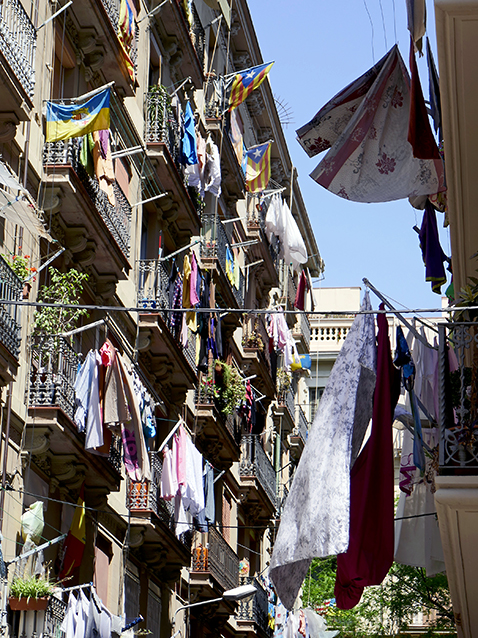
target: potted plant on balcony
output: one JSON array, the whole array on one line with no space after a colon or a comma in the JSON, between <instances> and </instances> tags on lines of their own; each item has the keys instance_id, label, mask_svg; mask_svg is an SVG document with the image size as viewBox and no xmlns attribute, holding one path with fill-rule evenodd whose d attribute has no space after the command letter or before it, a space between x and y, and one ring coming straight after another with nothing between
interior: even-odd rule
<instances>
[{"instance_id":1,"label":"potted plant on balcony","mask_svg":"<svg viewBox=\"0 0 478 638\"><path fill-rule=\"evenodd\" d=\"M217 400L220 411L226 416L233 413L238 406L245 400L245 386L244 382L236 368L219 360L215 360L215 384L218 394Z\"/></svg>"},{"instance_id":2,"label":"potted plant on balcony","mask_svg":"<svg viewBox=\"0 0 478 638\"><path fill-rule=\"evenodd\" d=\"M10 591L9 602L10 608L14 611L23 611L32 610L36 611L45 610L48 605L50 595L53 594L54 584L47 578L32 576L27 579L15 578L10 586Z\"/></svg>"},{"instance_id":3,"label":"potted plant on balcony","mask_svg":"<svg viewBox=\"0 0 478 638\"><path fill-rule=\"evenodd\" d=\"M15 274L23 283L23 291L22 295L23 299L28 299L31 288L31 283L24 281L33 274L37 272L37 269L29 266L30 255L1 254L1 256Z\"/></svg>"}]
</instances>

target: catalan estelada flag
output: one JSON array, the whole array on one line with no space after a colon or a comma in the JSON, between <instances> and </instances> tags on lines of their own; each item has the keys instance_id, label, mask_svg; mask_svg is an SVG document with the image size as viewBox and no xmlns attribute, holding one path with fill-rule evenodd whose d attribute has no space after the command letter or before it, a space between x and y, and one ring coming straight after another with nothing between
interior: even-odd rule
<instances>
[{"instance_id":1,"label":"catalan estelada flag","mask_svg":"<svg viewBox=\"0 0 478 638\"><path fill-rule=\"evenodd\" d=\"M86 518L84 496L84 483L81 488L75 511L69 531L64 543L62 551L63 556L59 575L59 579L61 580L71 575L74 569L80 566L82 560L86 542Z\"/></svg>"},{"instance_id":2,"label":"catalan estelada flag","mask_svg":"<svg viewBox=\"0 0 478 638\"><path fill-rule=\"evenodd\" d=\"M96 130L106 130L110 128L110 87L107 88L83 102L78 98L73 104L67 105L48 101L46 105L46 142L54 142L75 137L80 137Z\"/></svg>"},{"instance_id":3,"label":"catalan estelada flag","mask_svg":"<svg viewBox=\"0 0 478 638\"><path fill-rule=\"evenodd\" d=\"M260 145L255 146L246 151L243 166L245 170L246 190L251 193L261 192L265 189L269 181L271 174L271 141Z\"/></svg>"},{"instance_id":4,"label":"catalan estelada flag","mask_svg":"<svg viewBox=\"0 0 478 638\"><path fill-rule=\"evenodd\" d=\"M236 75L232 83L229 99L229 106L228 110L231 111L238 106L257 88L258 88L265 78L270 70L274 62L263 64L240 72Z\"/></svg>"},{"instance_id":5,"label":"catalan estelada flag","mask_svg":"<svg viewBox=\"0 0 478 638\"><path fill-rule=\"evenodd\" d=\"M121 44L125 62L131 79L133 82L135 74L134 64L131 58L131 52L135 34L135 20L133 10L128 0L121 0L118 27L118 37Z\"/></svg>"}]
</instances>

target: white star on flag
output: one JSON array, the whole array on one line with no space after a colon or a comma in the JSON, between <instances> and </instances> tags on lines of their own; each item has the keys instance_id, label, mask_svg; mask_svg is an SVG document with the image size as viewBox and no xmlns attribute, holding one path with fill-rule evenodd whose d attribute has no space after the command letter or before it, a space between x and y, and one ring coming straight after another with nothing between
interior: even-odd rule
<instances>
[{"instance_id":1,"label":"white star on flag","mask_svg":"<svg viewBox=\"0 0 478 638\"><path fill-rule=\"evenodd\" d=\"M261 155L261 151L259 149L255 149L257 150L253 153L254 158L259 159Z\"/></svg>"},{"instance_id":2,"label":"white star on flag","mask_svg":"<svg viewBox=\"0 0 478 638\"><path fill-rule=\"evenodd\" d=\"M254 77L254 71L250 71L246 76L246 78L248 78L249 79Z\"/></svg>"}]
</instances>

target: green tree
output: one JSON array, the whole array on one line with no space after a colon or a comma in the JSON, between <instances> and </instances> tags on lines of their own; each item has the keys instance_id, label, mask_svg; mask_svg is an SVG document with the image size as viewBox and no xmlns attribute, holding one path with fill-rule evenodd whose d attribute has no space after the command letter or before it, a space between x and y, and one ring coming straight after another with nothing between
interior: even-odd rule
<instances>
[{"instance_id":1,"label":"green tree","mask_svg":"<svg viewBox=\"0 0 478 638\"><path fill-rule=\"evenodd\" d=\"M455 628L454 619L446 576L442 574L427 578L423 569L394 563L383 585L366 588L359 604L353 610L341 610L334 606L328 608L325 618L330 629L340 629L342 638L350 638L360 636L390 636L405 635L414 615L420 612L437 616L431 623L426 636L436 636L435 630L451 630ZM334 597L335 576L337 564L336 556L323 559L314 559L303 588L303 602L315 608L323 606L323 602Z\"/></svg>"}]
</instances>

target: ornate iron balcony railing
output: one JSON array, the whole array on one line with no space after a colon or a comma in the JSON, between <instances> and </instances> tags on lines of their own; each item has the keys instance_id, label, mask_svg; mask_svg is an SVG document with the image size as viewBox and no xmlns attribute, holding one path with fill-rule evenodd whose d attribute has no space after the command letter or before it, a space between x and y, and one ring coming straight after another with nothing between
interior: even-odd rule
<instances>
[{"instance_id":1,"label":"ornate iron balcony railing","mask_svg":"<svg viewBox=\"0 0 478 638\"><path fill-rule=\"evenodd\" d=\"M14 357L18 359L21 340L20 311L18 306L6 304L0 306L0 342ZM17 301L22 299L22 283L15 273L9 266L4 259L0 257L0 299L8 301L13 300Z\"/></svg>"},{"instance_id":2,"label":"ornate iron balcony railing","mask_svg":"<svg viewBox=\"0 0 478 638\"><path fill-rule=\"evenodd\" d=\"M37 36L36 31L28 15L19 0L6 0L1 4L0 17L0 49L17 78L28 96L33 97L35 81L35 56Z\"/></svg>"},{"instance_id":3,"label":"ornate iron balcony railing","mask_svg":"<svg viewBox=\"0 0 478 638\"><path fill-rule=\"evenodd\" d=\"M478 397L477 393L478 365L478 323L460 322L439 324L439 359L438 363L439 377L439 414L440 434L439 461L441 472L448 474L456 472L478 474ZM459 367L455 370L451 370L449 349L452 345Z\"/></svg>"},{"instance_id":4,"label":"ornate iron balcony railing","mask_svg":"<svg viewBox=\"0 0 478 638\"><path fill-rule=\"evenodd\" d=\"M251 316L249 317L244 325L243 340L243 347L258 350L270 375L271 373L271 362L269 348L269 337L263 318Z\"/></svg>"},{"instance_id":5,"label":"ornate iron balcony railing","mask_svg":"<svg viewBox=\"0 0 478 638\"><path fill-rule=\"evenodd\" d=\"M119 19L121 3L121 0L102 0L103 5L116 34L118 34L119 28ZM130 57L135 69L137 68L138 48L138 28L136 25L135 32L135 36L133 40L130 53Z\"/></svg>"},{"instance_id":6,"label":"ornate iron balcony railing","mask_svg":"<svg viewBox=\"0 0 478 638\"><path fill-rule=\"evenodd\" d=\"M279 403L286 407L293 421L295 421L295 394L292 388L290 388L287 390L281 391L279 395Z\"/></svg>"},{"instance_id":7,"label":"ornate iron balcony railing","mask_svg":"<svg viewBox=\"0 0 478 638\"><path fill-rule=\"evenodd\" d=\"M213 528L209 529L207 547L201 545L193 549L192 556L192 572L209 572L225 590L233 589L239 585L239 558L219 532Z\"/></svg>"},{"instance_id":8,"label":"ornate iron balcony railing","mask_svg":"<svg viewBox=\"0 0 478 638\"><path fill-rule=\"evenodd\" d=\"M142 260L138 260L138 290L137 299L138 307L151 310L157 310L166 324L171 328L171 317L173 313L168 311L169 305L169 301L168 290L170 271L166 263L158 259L146 259ZM196 337L188 328L188 340L185 348L177 339L176 341L192 369L196 371Z\"/></svg>"},{"instance_id":9,"label":"ornate iron balcony railing","mask_svg":"<svg viewBox=\"0 0 478 638\"><path fill-rule=\"evenodd\" d=\"M31 357L29 403L29 407L55 407L61 409L73 423L75 411L75 394L74 385L77 374L80 357L73 349L66 338L55 335L36 335L31 338ZM119 474L122 470L122 447L121 438L113 435L108 459L110 463Z\"/></svg>"},{"instance_id":10,"label":"ornate iron balcony railing","mask_svg":"<svg viewBox=\"0 0 478 638\"><path fill-rule=\"evenodd\" d=\"M238 620L254 621L267 636L273 636L273 630L269 627L268 614L268 598L266 590L257 578L243 576L239 578L240 585L252 584L256 588L257 592L250 600L244 601L239 601L236 616Z\"/></svg>"},{"instance_id":11,"label":"ornate iron balcony railing","mask_svg":"<svg viewBox=\"0 0 478 638\"><path fill-rule=\"evenodd\" d=\"M308 349L310 347L311 333L311 329L309 320L306 314L300 313L298 316L296 324L294 325L293 332L294 335L301 335Z\"/></svg>"},{"instance_id":12,"label":"ornate iron balcony railing","mask_svg":"<svg viewBox=\"0 0 478 638\"><path fill-rule=\"evenodd\" d=\"M151 469L151 481L146 480L138 482L128 479L126 501L126 506L130 511L139 512L152 513L173 532L175 531L175 522L174 503L160 498L160 491L162 470L163 466L160 452L150 452L149 454ZM190 548L191 544L191 536L190 532L186 532L179 537L180 542Z\"/></svg>"},{"instance_id":13,"label":"ornate iron balcony railing","mask_svg":"<svg viewBox=\"0 0 478 638\"><path fill-rule=\"evenodd\" d=\"M244 435L241 440L241 458L239 472L241 476L256 477L275 508L277 503L276 494L276 473L273 466L262 447L260 437L260 435Z\"/></svg>"},{"instance_id":14,"label":"ornate iron balcony railing","mask_svg":"<svg viewBox=\"0 0 478 638\"><path fill-rule=\"evenodd\" d=\"M43 165L71 165L83 184L95 207L124 256L128 259L130 251L131 227L131 219L132 209L125 195L117 182L113 184L116 202L116 207L109 203L106 193L100 189L98 180L90 176L79 160L79 141L75 138L64 141L48 143L44 146L43 157Z\"/></svg>"},{"instance_id":15,"label":"ornate iron balcony railing","mask_svg":"<svg viewBox=\"0 0 478 638\"><path fill-rule=\"evenodd\" d=\"M189 7L190 13L189 17L184 9L183 4L180 0L175 0L180 9L189 28L189 33L191 41L202 68L204 64L205 40L205 31L202 25L194 3L190 3Z\"/></svg>"},{"instance_id":16,"label":"ornate iron balcony railing","mask_svg":"<svg viewBox=\"0 0 478 638\"><path fill-rule=\"evenodd\" d=\"M307 441L309 425L308 426L308 421L304 412L301 407L302 406L297 406L296 420L296 424L293 433L300 436L305 444Z\"/></svg>"},{"instance_id":17,"label":"ornate iron balcony railing","mask_svg":"<svg viewBox=\"0 0 478 638\"><path fill-rule=\"evenodd\" d=\"M146 143L164 143L166 146L178 170L181 169L180 159L181 139L181 128L172 108L169 95L163 87L158 87L157 90L146 93L146 126L145 139Z\"/></svg>"},{"instance_id":18,"label":"ornate iron balcony railing","mask_svg":"<svg viewBox=\"0 0 478 638\"><path fill-rule=\"evenodd\" d=\"M201 243L201 257L206 258L215 258L219 262L225 278L229 281L235 300L239 307L243 307L244 303L244 276L242 271L239 267L238 287L228 278L226 266L228 252L232 256L232 247L227 236L225 228L221 221L214 215L210 214L206 214L202 216L204 242Z\"/></svg>"}]
</instances>

